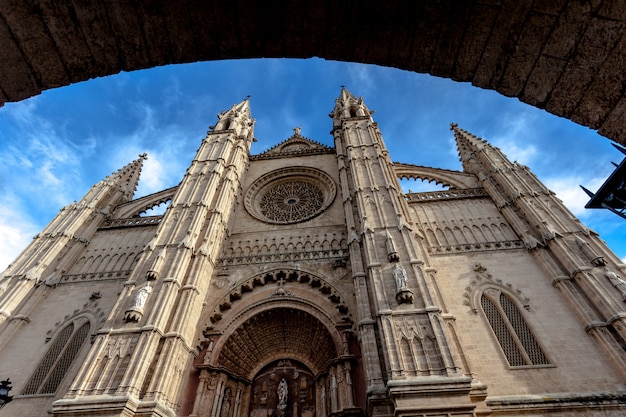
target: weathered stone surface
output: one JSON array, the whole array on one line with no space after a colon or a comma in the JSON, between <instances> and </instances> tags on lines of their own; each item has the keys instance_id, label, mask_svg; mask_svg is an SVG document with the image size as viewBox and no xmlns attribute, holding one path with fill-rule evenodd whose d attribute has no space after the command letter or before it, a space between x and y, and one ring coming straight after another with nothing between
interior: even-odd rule
<instances>
[{"instance_id":1,"label":"weathered stone surface","mask_svg":"<svg viewBox=\"0 0 626 417\"><path fill-rule=\"evenodd\" d=\"M472 9L466 29L461 47L456 61L455 70L452 78L458 81L471 81L480 62L481 57L484 50L494 24L498 15L499 9L492 6L480 4L476 4Z\"/></svg>"},{"instance_id":2,"label":"weathered stone surface","mask_svg":"<svg viewBox=\"0 0 626 417\"><path fill-rule=\"evenodd\" d=\"M145 68L150 66L144 37L143 28L138 15L134 2L131 0L119 0L114 3L109 2L105 2L107 15L114 35L116 39L121 61L121 69L126 71Z\"/></svg>"},{"instance_id":3,"label":"weathered stone surface","mask_svg":"<svg viewBox=\"0 0 626 417\"><path fill-rule=\"evenodd\" d=\"M525 84L524 89L520 98L525 102L541 108L545 106L548 96L557 82L562 71L568 61L547 55L541 55L535 65Z\"/></svg>"},{"instance_id":4,"label":"weathered stone surface","mask_svg":"<svg viewBox=\"0 0 626 417\"><path fill-rule=\"evenodd\" d=\"M574 117L580 120L585 118L590 127L598 129L607 116L623 96L626 89L626 73L623 71L615 71L615 69L622 66L622 62L626 53L626 37L623 37L615 46L599 70L597 75L589 87L578 106L574 112Z\"/></svg>"},{"instance_id":5,"label":"weathered stone surface","mask_svg":"<svg viewBox=\"0 0 626 417\"><path fill-rule=\"evenodd\" d=\"M80 30L83 34L98 69L98 72L87 74L86 79L102 75L109 75L118 73L121 69L117 46L115 37L109 26L105 9L103 3L86 0L74 0L73 5Z\"/></svg>"},{"instance_id":6,"label":"weathered stone surface","mask_svg":"<svg viewBox=\"0 0 626 417\"><path fill-rule=\"evenodd\" d=\"M187 13L189 19L191 32L193 33L193 46L197 52L197 59L201 60L205 57L211 57L217 55L217 40L220 36L217 30L215 10L212 3L201 0L188 0L188 9L193 11L193 13ZM175 34L182 30L187 31L187 28L183 28L179 25L171 29Z\"/></svg>"},{"instance_id":7,"label":"weathered stone surface","mask_svg":"<svg viewBox=\"0 0 626 417\"><path fill-rule=\"evenodd\" d=\"M85 78L85 74L92 74L97 72L96 64L81 31L80 27L77 23L76 15L70 2L60 2L49 0L43 0L39 3L41 8L42 18L47 27L49 32L53 39L57 49L68 72L71 82L83 81Z\"/></svg>"},{"instance_id":8,"label":"weathered stone surface","mask_svg":"<svg viewBox=\"0 0 626 417\"><path fill-rule=\"evenodd\" d=\"M5 94L0 102L19 100L39 93L44 89L119 72L168 64L222 59L269 57L307 58L311 57L377 64L471 82L477 86L495 90L593 128L600 126L624 95L621 77L626 71L625 51L617 46L626 33L626 12L619 2L548 0L478 0L463 2L452 0L385 1L363 0L357 4L327 0L301 2L286 0L263 2L247 0L226 1L176 0L122 0L111 2L88 0L57 2L50 0L0 1L0 16L8 29L2 34L0 88ZM626 143L626 136L612 136L614 140Z\"/></svg>"},{"instance_id":9,"label":"weathered stone surface","mask_svg":"<svg viewBox=\"0 0 626 417\"><path fill-rule=\"evenodd\" d=\"M471 5L464 2L449 11L444 20L440 24L440 33L432 64L429 73L438 76L450 77L452 73L462 40L471 10Z\"/></svg>"},{"instance_id":10,"label":"weathered stone surface","mask_svg":"<svg viewBox=\"0 0 626 417\"><path fill-rule=\"evenodd\" d=\"M172 61L186 63L198 60L196 41L192 30L193 26L192 14L189 10L189 5L184 1L177 2L163 1L162 3L165 19L166 29L170 40ZM197 5L194 15L204 16L202 9ZM214 21L210 20L205 22L200 22L201 25L214 26ZM202 2L203 3L212 6L210 3ZM198 36L200 43L202 38Z\"/></svg>"},{"instance_id":11,"label":"weathered stone surface","mask_svg":"<svg viewBox=\"0 0 626 417\"><path fill-rule=\"evenodd\" d=\"M580 102L590 85L598 74L603 63L622 36L621 30L625 27L623 22L597 18L593 18L584 33L560 80L555 87L546 106L549 111L569 118ZM587 125L598 119L597 114L584 116L589 118Z\"/></svg>"},{"instance_id":12,"label":"weathered stone surface","mask_svg":"<svg viewBox=\"0 0 626 417\"><path fill-rule=\"evenodd\" d=\"M623 123L626 116L626 98L622 97L602 125L599 130L599 134L609 137L622 137L626 136L626 125Z\"/></svg>"},{"instance_id":13,"label":"weathered stone surface","mask_svg":"<svg viewBox=\"0 0 626 417\"><path fill-rule=\"evenodd\" d=\"M8 100L17 101L29 97L38 87L31 68L23 58L22 52L12 36L11 32L4 19L0 15L0 44L3 46L0 49L0 82L1 88Z\"/></svg>"},{"instance_id":14,"label":"weathered stone surface","mask_svg":"<svg viewBox=\"0 0 626 417\"><path fill-rule=\"evenodd\" d=\"M531 11L520 33L520 37L514 52L507 63L506 68L499 85L497 91L508 96L518 96L523 89L530 74L538 58L537 51L540 51L545 43L555 19L553 16L536 14Z\"/></svg>"},{"instance_id":15,"label":"weathered stone surface","mask_svg":"<svg viewBox=\"0 0 626 417\"><path fill-rule=\"evenodd\" d=\"M137 11L141 21L140 24L143 28L144 38L145 39L146 51L150 65L154 66L167 64L172 62L171 55L171 44L168 31L166 29L166 24L162 4L160 0L155 0L151 1L141 2L136 3L137 7Z\"/></svg>"},{"instance_id":16,"label":"weathered stone surface","mask_svg":"<svg viewBox=\"0 0 626 417\"><path fill-rule=\"evenodd\" d=\"M49 34L49 30L42 19L40 13L40 7L37 3L28 1L8 1L0 3L0 13L4 18L16 42L22 51L24 58L32 68L36 79L41 89L46 89L69 84L69 79L66 69L58 53L57 46Z\"/></svg>"},{"instance_id":17,"label":"weathered stone surface","mask_svg":"<svg viewBox=\"0 0 626 417\"><path fill-rule=\"evenodd\" d=\"M413 24L415 28L415 38L413 41L412 54L408 64L408 68L418 72L426 72L430 69L440 31L439 23L445 19L446 11L432 3L418 3L419 5L415 13L415 20Z\"/></svg>"},{"instance_id":18,"label":"weathered stone surface","mask_svg":"<svg viewBox=\"0 0 626 417\"><path fill-rule=\"evenodd\" d=\"M520 28L522 27L530 8L532 2L527 0L521 1L511 1L505 2L500 11L488 42L482 54L480 64L473 79L473 84L483 88L496 89L500 78L505 68L509 57L513 54Z\"/></svg>"}]
</instances>

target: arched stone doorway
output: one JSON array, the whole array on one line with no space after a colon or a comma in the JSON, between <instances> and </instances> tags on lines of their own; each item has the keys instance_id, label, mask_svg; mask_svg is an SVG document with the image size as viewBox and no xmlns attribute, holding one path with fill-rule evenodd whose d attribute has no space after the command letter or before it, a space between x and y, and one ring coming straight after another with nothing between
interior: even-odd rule
<instances>
[{"instance_id":1,"label":"arched stone doorway","mask_svg":"<svg viewBox=\"0 0 626 417\"><path fill-rule=\"evenodd\" d=\"M199 366L199 382L191 416L229 417L304 417L360 414L360 408L355 407L353 388L353 373L357 360L356 356L350 353L340 334L344 331L329 327L325 319L292 303L284 304L278 303L270 307L266 306L256 310L221 341L207 348L207 357L213 357Z\"/></svg>"}]
</instances>

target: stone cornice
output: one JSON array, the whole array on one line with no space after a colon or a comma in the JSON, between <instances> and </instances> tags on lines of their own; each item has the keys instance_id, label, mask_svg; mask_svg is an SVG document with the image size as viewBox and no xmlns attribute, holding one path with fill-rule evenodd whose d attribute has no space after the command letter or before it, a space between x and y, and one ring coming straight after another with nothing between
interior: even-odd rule
<instances>
[{"instance_id":1,"label":"stone cornice","mask_svg":"<svg viewBox=\"0 0 626 417\"><path fill-rule=\"evenodd\" d=\"M124 270L122 271L98 272L79 274L67 274L62 276L59 281L58 285L62 284L66 284L88 282L98 281L113 280L117 280L126 279L130 277L132 270Z\"/></svg>"},{"instance_id":2,"label":"stone cornice","mask_svg":"<svg viewBox=\"0 0 626 417\"><path fill-rule=\"evenodd\" d=\"M257 264L311 260L334 259L341 260L346 258L350 254L346 247L340 249L336 249L283 253L270 253L247 256L220 258L217 263L218 266L227 266L238 265Z\"/></svg>"},{"instance_id":3,"label":"stone cornice","mask_svg":"<svg viewBox=\"0 0 626 417\"><path fill-rule=\"evenodd\" d=\"M482 251L496 251L516 249L524 249L524 243L520 240L510 240L508 241L486 242L459 244L460 245L437 246L428 247L428 250L431 255L445 255L453 253L479 252Z\"/></svg>"},{"instance_id":4,"label":"stone cornice","mask_svg":"<svg viewBox=\"0 0 626 417\"><path fill-rule=\"evenodd\" d=\"M484 198L490 196L481 188L473 188L471 189L453 189L429 192L411 193L405 194L406 198L409 203L426 203L436 201L473 198Z\"/></svg>"},{"instance_id":5,"label":"stone cornice","mask_svg":"<svg viewBox=\"0 0 626 417\"><path fill-rule=\"evenodd\" d=\"M314 155L331 154L335 154L335 148L323 148L321 149L312 149L300 150L288 152L277 154L262 154L254 155L250 156L250 161L262 160L277 159L306 156Z\"/></svg>"},{"instance_id":6,"label":"stone cornice","mask_svg":"<svg viewBox=\"0 0 626 417\"><path fill-rule=\"evenodd\" d=\"M153 226L158 225L162 220L164 216L160 215L158 216L151 216L137 217L106 220L103 226L98 229L108 229L130 227L149 226Z\"/></svg>"}]
</instances>

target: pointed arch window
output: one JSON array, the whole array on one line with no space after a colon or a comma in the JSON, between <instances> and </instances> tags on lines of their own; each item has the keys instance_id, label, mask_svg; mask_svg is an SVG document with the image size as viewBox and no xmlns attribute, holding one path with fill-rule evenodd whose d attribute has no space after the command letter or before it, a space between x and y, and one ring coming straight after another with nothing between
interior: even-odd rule
<instances>
[{"instance_id":1,"label":"pointed arch window","mask_svg":"<svg viewBox=\"0 0 626 417\"><path fill-rule=\"evenodd\" d=\"M58 388L63 379L89 334L90 328L90 322L86 319L74 321L65 326L58 334L34 372L21 393L23 395L53 394Z\"/></svg>"},{"instance_id":2,"label":"pointed arch window","mask_svg":"<svg viewBox=\"0 0 626 417\"><path fill-rule=\"evenodd\" d=\"M526 322L516 304L504 293L494 289L490 289L481 294L481 307L511 367L551 365L550 362Z\"/></svg>"}]
</instances>

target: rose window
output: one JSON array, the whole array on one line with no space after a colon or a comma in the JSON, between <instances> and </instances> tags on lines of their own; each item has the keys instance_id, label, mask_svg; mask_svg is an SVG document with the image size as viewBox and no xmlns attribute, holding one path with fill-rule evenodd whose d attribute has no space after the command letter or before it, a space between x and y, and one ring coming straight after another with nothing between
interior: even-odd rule
<instances>
[{"instance_id":1,"label":"rose window","mask_svg":"<svg viewBox=\"0 0 626 417\"><path fill-rule=\"evenodd\" d=\"M302 181L289 181L274 185L261 196L259 203L259 207L261 214L272 221L289 223L299 221L312 217L319 211L323 204L323 194L321 190L313 184Z\"/></svg>"},{"instance_id":2,"label":"rose window","mask_svg":"<svg viewBox=\"0 0 626 417\"><path fill-rule=\"evenodd\" d=\"M305 221L318 215L332 203L335 195L335 186L333 181L323 172L313 168L300 167L275 171L262 177L253 184L246 194L245 205L249 213L262 221L278 224L287 224Z\"/></svg>"}]
</instances>

